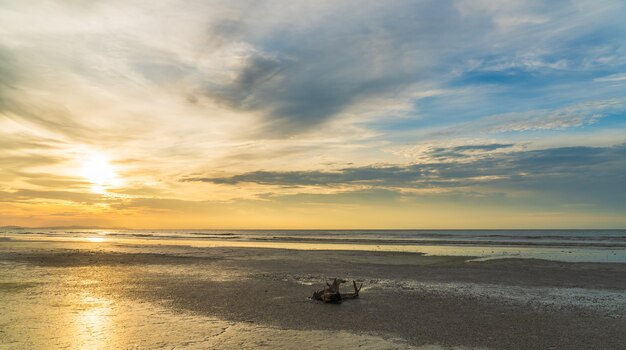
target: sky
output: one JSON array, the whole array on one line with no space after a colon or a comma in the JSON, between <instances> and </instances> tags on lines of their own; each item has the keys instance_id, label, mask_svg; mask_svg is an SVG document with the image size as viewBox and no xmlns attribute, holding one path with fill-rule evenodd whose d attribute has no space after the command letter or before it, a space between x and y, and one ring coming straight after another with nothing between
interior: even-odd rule
<instances>
[{"instance_id":1,"label":"sky","mask_svg":"<svg viewBox=\"0 0 626 350\"><path fill-rule=\"evenodd\" d=\"M620 0L520 1L473 0L393 1L146 1L4 0L0 2L0 225L154 228L289 228L625 228L626 220L626 2Z\"/></svg>"}]
</instances>

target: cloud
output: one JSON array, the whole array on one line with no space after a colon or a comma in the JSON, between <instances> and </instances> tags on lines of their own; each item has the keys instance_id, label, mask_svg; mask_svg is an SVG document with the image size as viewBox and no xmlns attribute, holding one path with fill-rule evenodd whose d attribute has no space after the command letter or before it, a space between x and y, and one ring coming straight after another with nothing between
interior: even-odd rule
<instances>
[{"instance_id":1,"label":"cloud","mask_svg":"<svg viewBox=\"0 0 626 350\"><path fill-rule=\"evenodd\" d=\"M482 120L486 127L484 130L488 132L505 132L514 131L516 132L534 130L550 130L581 126L594 124L600 119L608 115L613 112L626 110L626 98L615 98L613 99L587 102L551 110L536 110L527 112L513 113L491 116Z\"/></svg>"},{"instance_id":2,"label":"cloud","mask_svg":"<svg viewBox=\"0 0 626 350\"><path fill-rule=\"evenodd\" d=\"M614 74L594 79L594 81L599 82L615 82L626 81L626 73L616 73L618 74Z\"/></svg>"},{"instance_id":3,"label":"cloud","mask_svg":"<svg viewBox=\"0 0 626 350\"><path fill-rule=\"evenodd\" d=\"M31 88L24 88L33 82L29 75L33 73L29 70L29 66L21 62L18 55L7 48L0 41L0 118L19 119L29 122L55 132L64 132L76 136L86 132L85 128L72 117L64 107L48 101L35 93Z\"/></svg>"},{"instance_id":4,"label":"cloud","mask_svg":"<svg viewBox=\"0 0 626 350\"><path fill-rule=\"evenodd\" d=\"M117 2L86 6L56 2L45 12L37 8L21 9L19 4L8 4L3 18L9 29L3 41L12 45L11 54L17 56L23 76L29 77L27 87L35 86L43 91L71 87L75 99L88 98L112 113L92 117L85 107L78 108L61 93L57 101L11 100L21 117L85 142L90 140L87 127L110 127L103 119L110 118L128 125L128 120L114 115L141 115L140 119L158 118L162 114L174 114L191 121L189 103L204 111L206 119L226 119L225 113L238 113L254 116L235 128L241 132L256 130L255 138L291 136L319 129L320 125L355 112L364 116L363 105L369 109L379 101L401 98L404 108L400 112L394 104L380 107L376 114L382 120L400 115L436 120L447 118L436 111L420 110L423 87L428 86L431 91L444 91L455 77L466 78L474 72L525 70L531 72L576 69L581 57L566 57L565 53L571 53L571 34L581 38L614 25L620 9L615 3L594 4L592 13L587 2L572 4L535 3L520 1L497 4L488 2L449 1L399 2L392 5L362 1L320 2L286 7L281 1L257 2L214 2L209 5L176 1L159 6L143 1L132 3ZM148 108L147 104L137 103L143 99L170 104L171 109ZM614 36L604 36L597 46L613 44ZM170 26L166 34L153 35L165 26ZM146 11L169 16L141 16ZM585 50L592 56L607 53ZM596 18L605 16L604 24L598 24ZM101 26L88 25L100 19ZM483 101L466 101L477 105ZM11 72L19 71L11 64ZM119 92L111 99L111 91Z\"/></svg>"},{"instance_id":5,"label":"cloud","mask_svg":"<svg viewBox=\"0 0 626 350\"><path fill-rule=\"evenodd\" d=\"M15 59L8 49L6 49L0 42L0 114L15 109L13 100L16 88L19 81L18 65Z\"/></svg>"},{"instance_id":6,"label":"cloud","mask_svg":"<svg viewBox=\"0 0 626 350\"><path fill-rule=\"evenodd\" d=\"M90 204L103 203L107 201L107 197L99 194L81 192L63 191L30 190L27 189L22 189L10 192L0 192L0 202L16 202L33 201L50 200L63 201L84 204Z\"/></svg>"},{"instance_id":7,"label":"cloud","mask_svg":"<svg viewBox=\"0 0 626 350\"><path fill-rule=\"evenodd\" d=\"M398 167L393 166L389 167L375 167L343 168L335 172L321 171L300 171L280 172L258 171L237 175L229 177L217 178L193 177L185 178L181 181L188 182L209 182L219 184L227 184L234 185L240 183L255 183L265 185L292 186L307 186L312 185L323 186L343 184L356 184L354 183L367 184L384 180L389 183L394 177L401 179L413 176L411 169L405 169Z\"/></svg>"},{"instance_id":8,"label":"cloud","mask_svg":"<svg viewBox=\"0 0 626 350\"><path fill-rule=\"evenodd\" d=\"M386 148L386 152L418 164L442 163L453 162L468 162L475 161L480 159L492 157L502 153L509 153L524 150L526 145L521 144L505 143L496 140L474 139L448 139L440 141L427 141L414 144L396 145Z\"/></svg>"},{"instance_id":9,"label":"cloud","mask_svg":"<svg viewBox=\"0 0 626 350\"><path fill-rule=\"evenodd\" d=\"M37 154L6 155L0 154L0 163L3 167L3 171L9 171L13 172L33 167L57 164L61 162L62 159L50 157L45 155Z\"/></svg>"},{"instance_id":10,"label":"cloud","mask_svg":"<svg viewBox=\"0 0 626 350\"><path fill-rule=\"evenodd\" d=\"M339 5L331 12L326 12L323 4L318 8L309 9L312 19L303 26L294 21L281 22L282 28L272 28L272 38L260 38L254 34L255 27L261 26L261 33L266 28L248 16L235 16L223 25L214 26L211 36L221 38L218 42L223 43L231 39L233 62L229 67L232 79L206 80L201 92L209 98L225 105L262 115L267 133L291 134L311 129L333 118L340 117L342 113L371 99L409 93L414 85L434 76L428 70L435 65L441 54L438 42L446 40L447 46L457 52L465 51L469 46L468 40L489 30L489 25L475 18L461 19L452 2L397 3L393 6L373 3L349 2Z\"/></svg>"},{"instance_id":11,"label":"cloud","mask_svg":"<svg viewBox=\"0 0 626 350\"><path fill-rule=\"evenodd\" d=\"M216 184L233 185L249 183L272 186L308 186L339 187L344 191L351 186L357 191L365 186L369 188L393 190L439 188L444 189L457 188L476 189L496 188L505 192L514 190L554 192L580 198L587 196L597 199L604 198L614 203L619 199L626 199L617 189L626 186L626 179L622 174L626 173L626 144L609 147L567 147L518 151L509 145L490 144L454 147L448 149L438 148L431 151L432 162L428 163L397 165L350 167L338 169L334 171L258 171L225 177L189 177L181 180L187 182L208 182ZM501 148L510 150L509 152L493 153L488 157L475 157L470 153L477 150L495 150ZM447 158L445 162L436 161L443 156Z\"/></svg>"},{"instance_id":12,"label":"cloud","mask_svg":"<svg viewBox=\"0 0 626 350\"><path fill-rule=\"evenodd\" d=\"M302 58L297 59L281 58L259 53L253 53L242 59L242 66L231 83L222 85L207 87L204 92L219 103L234 108L251 112L259 112L265 117L265 121L269 125L263 130L271 134L273 130L282 130L288 133L301 131L319 123L334 115L348 104L357 92L351 90L359 87L349 87L343 88L330 82L321 81L312 77L302 77L300 70L317 70L308 62L302 62ZM334 79L329 71L329 79Z\"/></svg>"},{"instance_id":13,"label":"cloud","mask_svg":"<svg viewBox=\"0 0 626 350\"><path fill-rule=\"evenodd\" d=\"M441 147L429 148L425 154L428 160L440 162L466 160L473 160L480 157L481 158L491 155L495 152L510 152L514 144L508 144L495 143L491 144L471 144L453 147Z\"/></svg>"},{"instance_id":14,"label":"cloud","mask_svg":"<svg viewBox=\"0 0 626 350\"><path fill-rule=\"evenodd\" d=\"M608 99L590 100L585 102L557 107L552 109L539 109L522 112L512 112L485 116L468 122L460 123L454 126L431 131L430 136L448 136L474 132L486 133L525 132L548 130L559 130L596 124L603 118L618 113L626 112L626 97L617 97Z\"/></svg>"},{"instance_id":15,"label":"cloud","mask_svg":"<svg viewBox=\"0 0 626 350\"><path fill-rule=\"evenodd\" d=\"M569 68L569 62L565 59L559 59L555 61L547 61L542 58L540 54L528 54L524 55L511 57L489 57L478 60L471 61L467 68L461 71L463 74L484 72L508 72L513 75L515 71L519 71L534 72L542 70L564 70ZM459 75L461 72L457 72Z\"/></svg>"}]
</instances>

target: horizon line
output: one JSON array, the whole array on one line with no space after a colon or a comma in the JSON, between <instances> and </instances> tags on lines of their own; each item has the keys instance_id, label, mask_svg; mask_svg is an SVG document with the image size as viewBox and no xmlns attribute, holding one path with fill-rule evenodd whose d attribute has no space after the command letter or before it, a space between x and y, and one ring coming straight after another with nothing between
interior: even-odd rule
<instances>
[{"instance_id":1,"label":"horizon line","mask_svg":"<svg viewBox=\"0 0 626 350\"><path fill-rule=\"evenodd\" d=\"M591 227L585 228L492 228L175 228L171 227L159 228L149 228L108 227L75 225L65 226L31 226L9 225L2 225L0 229L65 229L94 230L180 230L189 231L196 230L200 231L213 230L260 231L361 231L365 230L380 231L424 231L428 230L437 231L444 231L459 230L472 231L476 230L485 231L513 231L517 230L532 231L546 231L569 230L574 231L597 230L626 230L626 227L620 228L595 228Z\"/></svg>"}]
</instances>

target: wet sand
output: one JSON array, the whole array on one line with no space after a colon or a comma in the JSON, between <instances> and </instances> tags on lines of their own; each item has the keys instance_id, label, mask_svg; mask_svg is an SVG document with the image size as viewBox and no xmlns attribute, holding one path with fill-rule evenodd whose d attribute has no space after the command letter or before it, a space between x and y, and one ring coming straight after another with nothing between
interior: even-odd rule
<instances>
[{"instance_id":1,"label":"wet sand","mask_svg":"<svg viewBox=\"0 0 626 350\"><path fill-rule=\"evenodd\" d=\"M626 264L572 263L525 259L509 259L467 262L468 257L448 256L426 256L414 253L351 251L318 251L233 247L195 247L63 242L19 242L7 240L0 243L0 349L51 348L259 348L389 348L596 349L621 349L626 343ZM364 282L361 298L338 305L324 305L307 298L326 281L336 276Z\"/></svg>"}]
</instances>

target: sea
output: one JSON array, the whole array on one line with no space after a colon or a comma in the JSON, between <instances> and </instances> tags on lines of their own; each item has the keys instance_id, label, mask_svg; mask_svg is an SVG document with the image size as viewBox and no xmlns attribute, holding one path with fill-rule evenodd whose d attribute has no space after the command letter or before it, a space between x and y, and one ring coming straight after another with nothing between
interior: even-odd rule
<instances>
[{"instance_id":1,"label":"sea","mask_svg":"<svg viewBox=\"0 0 626 350\"><path fill-rule=\"evenodd\" d=\"M417 253L428 255L465 256L470 260L475 261L509 258L538 259L568 262L626 263L626 230L571 229L567 230L227 230L131 229L25 228L8 227L0 229L0 240L29 241L72 241L94 243L191 246L200 248L221 247L244 247L319 250L354 250Z\"/></svg>"}]
</instances>

